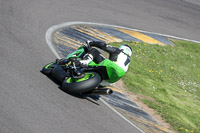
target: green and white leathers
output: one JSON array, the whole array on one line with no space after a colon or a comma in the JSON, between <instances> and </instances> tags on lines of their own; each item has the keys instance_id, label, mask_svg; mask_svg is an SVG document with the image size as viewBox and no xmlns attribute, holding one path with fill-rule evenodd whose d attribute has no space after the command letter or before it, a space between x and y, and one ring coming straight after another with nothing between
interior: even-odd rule
<instances>
[{"instance_id":1,"label":"green and white leathers","mask_svg":"<svg viewBox=\"0 0 200 133\"><path fill-rule=\"evenodd\" d=\"M132 50L128 45L124 44L119 47L120 50L121 48L122 52L119 53L117 57L117 60L115 61L113 61L106 59L102 62L103 66L106 66L108 75L109 76L109 80L107 80L107 82L112 83L116 82L122 77L126 74L124 73L127 72L129 64L130 64L130 57L132 54Z\"/></svg>"},{"instance_id":2,"label":"green and white leathers","mask_svg":"<svg viewBox=\"0 0 200 133\"><path fill-rule=\"evenodd\" d=\"M128 69L128 67L130 63L130 58L132 54L132 51L131 46L130 48L127 44L123 44L118 48L122 50L122 52L118 55L117 60L115 63L119 66L126 72Z\"/></svg>"},{"instance_id":3,"label":"green and white leathers","mask_svg":"<svg viewBox=\"0 0 200 133\"><path fill-rule=\"evenodd\" d=\"M126 45L122 45L118 48L122 51L117 55L117 59L116 61L112 61L108 59L106 59L101 62L97 64L93 61L92 61L87 65L90 66L105 66L106 68L109 79L105 81L109 82L107 83L112 83L117 82L120 78L124 76L126 71L128 70L128 67L130 63L130 56L132 55L132 51L130 47ZM66 58L73 57L79 57L83 52L84 54L84 49L82 46L77 50L73 52L74 53L68 55Z\"/></svg>"}]
</instances>

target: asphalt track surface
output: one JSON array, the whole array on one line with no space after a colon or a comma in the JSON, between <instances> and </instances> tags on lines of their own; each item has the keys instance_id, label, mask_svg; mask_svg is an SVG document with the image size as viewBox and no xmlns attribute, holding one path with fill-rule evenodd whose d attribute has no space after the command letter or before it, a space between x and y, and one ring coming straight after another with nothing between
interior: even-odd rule
<instances>
[{"instance_id":1,"label":"asphalt track surface","mask_svg":"<svg viewBox=\"0 0 200 133\"><path fill-rule=\"evenodd\" d=\"M56 58L47 45L45 39L45 34L48 28L54 25L65 22L76 21L82 21L102 23L117 25L177 36L200 41L200 7L198 6L183 2L179 0L124 0L122 1L116 0L46 0L0 0L0 133L57 133L71 132L76 133L82 132L87 133L93 132L98 133L106 132L125 133L139 133L135 128L120 117L99 100L95 100L91 98L86 99L69 95L61 91L55 83L39 72L42 66Z\"/></svg>"}]
</instances>

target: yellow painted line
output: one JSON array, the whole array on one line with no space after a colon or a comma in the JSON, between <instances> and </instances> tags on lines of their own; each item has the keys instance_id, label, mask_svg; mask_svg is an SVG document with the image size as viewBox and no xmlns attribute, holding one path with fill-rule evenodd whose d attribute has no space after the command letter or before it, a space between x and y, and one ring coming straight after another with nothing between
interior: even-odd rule
<instances>
[{"instance_id":1,"label":"yellow painted line","mask_svg":"<svg viewBox=\"0 0 200 133\"><path fill-rule=\"evenodd\" d=\"M65 40L65 42L69 41L74 45L78 47L79 47L83 44L81 42L73 39L59 32L56 32L54 36L54 37L61 38L64 40Z\"/></svg>"},{"instance_id":2,"label":"yellow painted line","mask_svg":"<svg viewBox=\"0 0 200 133\"><path fill-rule=\"evenodd\" d=\"M80 25L76 26L72 26L73 29L74 27L74 29L83 33L91 36L98 39L107 42L105 43L114 42L122 42L122 40L118 38L103 32L93 28L89 26L83 26Z\"/></svg>"},{"instance_id":3,"label":"yellow painted line","mask_svg":"<svg viewBox=\"0 0 200 133\"><path fill-rule=\"evenodd\" d=\"M154 127L160 130L167 132L169 132L169 130L163 127L156 124L152 123L142 120L140 120L136 118L131 118L139 122L140 123L142 123L151 127Z\"/></svg>"},{"instance_id":4,"label":"yellow painted line","mask_svg":"<svg viewBox=\"0 0 200 133\"><path fill-rule=\"evenodd\" d=\"M136 38L142 41L147 43L154 44L167 45L153 38L139 32L131 30L116 28L115 29L125 33L134 37L135 38Z\"/></svg>"},{"instance_id":5,"label":"yellow painted line","mask_svg":"<svg viewBox=\"0 0 200 133\"><path fill-rule=\"evenodd\" d=\"M54 36L54 40L56 43L64 45L72 48L76 49L81 46L78 45L76 44L75 43L68 40L61 38L63 37L58 36Z\"/></svg>"},{"instance_id":6,"label":"yellow painted line","mask_svg":"<svg viewBox=\"0 0 200 133\"><path fill-rule=\"evenodd\" d=\"M92 31L89 32L84 29L86 28L74 27L76 26L72 27L76 30L91 36L93 36L93 37L106 42L107 40L106 39L99 36L93 33L90 32Z\"/></svg>"},{"instance_id":7,"label":"yellow painted line","mask_svg":"<svg viewBox=\"0 0 200 133\"><path fill-rule=\"evenodd\" d=\"M71 44L75 47L77 48L78 46L72 42L68 40L62 38L58 36L56 38L55 36L55 41L58 41Z\"/></svg>"},{"instance_id":8,"label":"yellow painted line","mask_svg":"<svg viewBox=\"0 0 200 133\"><path fill-rule=\"evenodd\" d=\"M132 113L127 113L127 111L121 108L117 108L118 111L128 119L134 123L138 123L137 126L139 126L144 132L146 129L146 132L151 133L161 133L159 132L158 131L159 130L160 130L164 132L168 133L169 131L167 128L163 127L162 126L155 123L150 120L145 119L141 117L142 116L135 114L137 115L132 115ZM152 127L155 129L150 128ZM154 130L158 130L156 131Z\"/></svg>"},{"instance_id":9,"label":"yellow painted line","mask_svg":"<svg viewBox=\"0 0 200 133\"><path fill-rule=\"evenodd\" d=\"M77 47L76 47L72 44L70 42L66 43L63 41L55 39L55 42L59 44L61 44L74 49L77 49Z\"/></svg>"},{"instance_id":10,"label":"yellow painted line","mask_svg":"<svg viewBox=\"0 0 200 133\"><path fill-rule=\"evenodd\" d=\"M111 87L106 87L112 89L114 91L118 92L119 93L123 93L121 91L115 88Z\"/></svg>"},{"instance_id":11,"label":"yellow painted line","mask_svg":"<svg viewBox=\"0 0 200 133\"><path fill-rule=\"evenodd\" d=\"M91 27L89 27L85 29L87 31L97 35L100 36L100 37L105 39L109 42L122 42L122 39L120 39L116 37L103 32L93 28Z\"/></svg>"}]
</instances>

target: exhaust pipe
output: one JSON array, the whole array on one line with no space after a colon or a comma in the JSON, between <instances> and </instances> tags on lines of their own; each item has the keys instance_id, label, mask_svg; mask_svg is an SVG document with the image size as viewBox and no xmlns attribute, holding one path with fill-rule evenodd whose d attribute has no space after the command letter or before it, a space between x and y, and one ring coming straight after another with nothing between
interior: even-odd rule
<instances>
[{"instance_id":1,"label":"exhaust pipe","mask_svg":"<svg viewBox=\"0 0 200 133\"><path fill-rule=\"evenodd\" d=\"M109 88L100 88L93 90L87 94L94 95L109 95L113 93L113 92L114 91Z\"/></svg>"}]
</instances>

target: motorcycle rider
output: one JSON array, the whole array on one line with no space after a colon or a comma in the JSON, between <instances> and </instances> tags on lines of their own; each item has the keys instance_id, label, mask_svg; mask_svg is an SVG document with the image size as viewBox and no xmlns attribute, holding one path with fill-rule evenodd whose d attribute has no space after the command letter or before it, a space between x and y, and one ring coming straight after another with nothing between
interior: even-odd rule
<instances>
[{"instance_id":1,"label":"motorcycle rider","mask_svg":"<svg viewBox=\"0 0 200 133\"><path fill-rule=\"evenodd\" d=\"M114 47L103 42L97 41L86 41L86 44L88 45L83 45L84 50L85 48L86 53L81 61L80 59L79 62L79 63L86 66L92 61L93 61L97 64L99 64L99 62L102 66L106 66L107 71L109 79L105 81L102 81L101 85L104 86L112 85L110 84L113 83L117 81L122 77L126 74L125 73L128 69L129 63L130 65L130 60L132 53L132 48L126 44L123 44L118 47ZM96 47L105 51L109 53L109 59L107 59L102 55L100 51L95 48Z\"/></svg>"}]
</instances>

